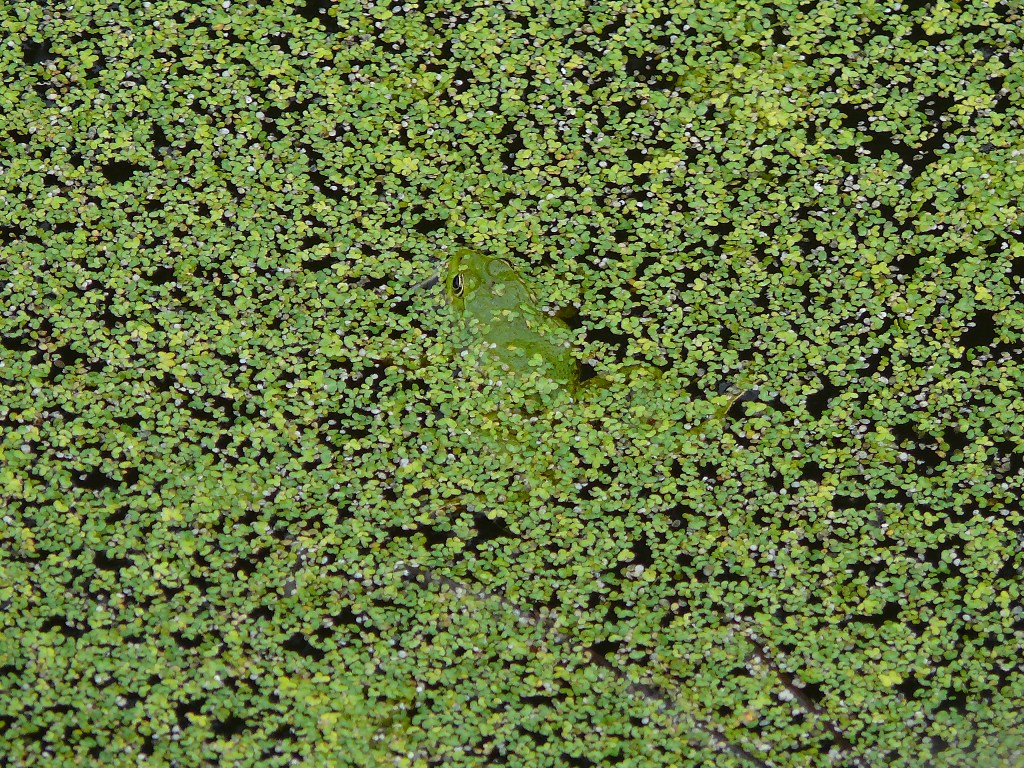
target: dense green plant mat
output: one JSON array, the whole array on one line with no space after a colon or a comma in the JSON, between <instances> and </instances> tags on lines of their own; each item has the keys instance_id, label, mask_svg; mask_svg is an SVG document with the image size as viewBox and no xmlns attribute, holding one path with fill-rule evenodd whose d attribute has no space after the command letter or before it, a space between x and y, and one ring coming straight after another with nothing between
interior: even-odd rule
<instances>
[{"instance_id":1,"label":"dense green plant mat","mask_svg":"<svg viewBox=\"0 0 1024 768\"><path fill-rule=\"evenodd\" d=\"M1020 3L564 3L198 3L85 2L0 5L0 422L0 753L9 765L952 766L1020 766L1024 677L1021 666L1024 268L1024 24ZM584 399L530 376L504 379L468 359L472 329L429 282L461 247L502 259L536 291L530 316L558 315L582 377L607 381Z\"/></svg>"}]
</instances>

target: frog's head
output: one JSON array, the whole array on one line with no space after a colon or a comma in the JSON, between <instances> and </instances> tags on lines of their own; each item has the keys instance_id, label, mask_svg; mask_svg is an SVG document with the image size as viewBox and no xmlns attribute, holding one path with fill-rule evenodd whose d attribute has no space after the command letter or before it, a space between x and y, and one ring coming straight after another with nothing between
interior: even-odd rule
<instances>
[{"instance_id":1,"label":"frog's head","mask_svg":"<svg viewBox=\"0 0 1024 768\"><path fill-rule=\"evenodd\" d=\"M485 303L501 291L500 286L505 283L518 280L518 276L511 264L504 259L489 257L478 251L463 248L453 253L449 260L445 280L445 291L448 302L460 315L467 311L467 305L472 310L475 304Z\"/></svg>"}]
</instances>

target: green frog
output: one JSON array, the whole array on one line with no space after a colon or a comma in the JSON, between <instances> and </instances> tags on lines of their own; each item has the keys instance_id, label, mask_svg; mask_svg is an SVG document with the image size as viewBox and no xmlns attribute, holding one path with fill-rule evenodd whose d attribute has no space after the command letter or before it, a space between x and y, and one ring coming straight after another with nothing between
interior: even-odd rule
<instances>
[{"instance_id":1,"label":"green frog","mask_svg":"<svg viewBox=\"0 0 1024 768\"><path fill-rule=\"evenodd\" d=\"M532 288L506 259L487 256L479 251L463 248L453 253L449 260L444 283L447 300L470 332L478 362L496 362L501 371L522 377L536 377L539 383L549 382L559 388L575 389L579 382L580 367L571 350L571 332L565 322L542 311Z\"/></svg>"},{"instance_id":2,"label":"green frog","mask_svg":"<svg viewBox=\"0 0 1024 768\"><path fill-rule=\"evenodd\" d=\"M450 256L444 279L447 302L462 321L468 338L464 356L476 365L496 364L499 371L523 380L530 379L539 392L565 390L577 402L591 399L599 393L623 382L627 385L627 400L634 390L652 386L663 377L659 368L644 364L624 366L616 376L617 382L600 375L581 382L581 366L573 354L571 330L563 320L546 313L539 307L534 289L507 259L487 255L474 249L460 248ZM717 415L721 418L743 393L732 395Z\"/></svg>"},{"instance_id":3,"label":"green frog","mask_svg":"<svg viewBox=\"0 0 1024 768\"><path fill-rule=\"evenodd\" d=\"M474 249L460 248L452 253L442 273L419 285L428 286L442 278L447 301L459 321L457 342L464 363L485 374L490 386L515 382L515 401L502 400L494 412L466 414L477 428L465 434L478 437L486 434L486 450L517 467L521 487L509 490L509 499L522 499L549 486L560 470L550 451L523 450L522 435L545 423L555 426L564 419L585 424L589 440L607 437L609 451L614 450L614 440L607 435L601 419L635 426L638 435L662 435L659 451L677 439L688 441L724 416L741 394L733 395L708 418L693 426L688 420L690 414L680 410L679 384L651 365L626 365L613 374L581 380L581 366L574 355L572 331L564 321L541 310L533 286L504 258L489 256ZM533 434L544 435L543 427Z\"/></svg>"}]
</instances>

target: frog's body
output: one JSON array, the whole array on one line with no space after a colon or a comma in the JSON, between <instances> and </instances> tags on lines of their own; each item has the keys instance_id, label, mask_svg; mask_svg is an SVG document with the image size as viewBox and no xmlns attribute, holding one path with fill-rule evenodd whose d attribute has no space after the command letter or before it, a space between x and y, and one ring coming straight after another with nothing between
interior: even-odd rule
<instances>
[{"instance_id":1,"label":"frog's body","mask_svg":"<svg viewBox=\"0 0 1024 768\"><path fill-rule=\"evenodd\" d=\"M450 257L445 280L447 300L482 345L481 356L497 362L503 371L526 376L533 374L570 389L575 388L579 379L579 365L571 353L571 331L564 322L543 312L537 305L536 297L528 284L505 259L490 257L471 249L460 249Z\"/></svg>"},{"instance_id":2,"label":"frog's body","mask_svg":"<svg viewBox=\"0 0 1024 768\"><path fill-rule=\"evenodd\" d=\"M466 434L479 435L486 425L489 441L486 448L518 468L517 474L524 486L520 491L510 491L509 499L523 499L547 486L555 469L549 451L525 451L519 441L523 413L542 414L556 418L564 415L588 423L610 412L612 419L630 419L647 434L677 431L683 439L704 431L708 423L722 419L739 395L733 396L710 421L694 426L680 426L671 406L676 390L664 388L661 370L645 364L624 366L611 378L599 376L580 383L580 365L572 354L572 333L566 323L541 311L530 284L504 259L491 257L464 247L451 255L444 278L446 299L459 319L463 360L487 374L490 383L515 381L522 397L514 412L498 410L485 419L477 419L477 429ZM571 405L561 398L561 393L569 394Z\"/></svg>"}]
</instances>

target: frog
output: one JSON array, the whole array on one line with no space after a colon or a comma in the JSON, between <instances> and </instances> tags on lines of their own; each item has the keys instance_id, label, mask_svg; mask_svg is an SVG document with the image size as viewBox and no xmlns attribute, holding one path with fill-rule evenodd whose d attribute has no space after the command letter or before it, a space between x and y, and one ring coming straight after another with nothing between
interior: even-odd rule
<instances>
[{"instance_id":1,"label":"frog","mask_svg":"<svg viewBox=\"0 0 1024 768\"><path fill-rule=\"evenodd\" d=\"M476 348L475 363L496 362L500 371L514 378L532 379L539 388L567 392L572 402L580 403L593 400L602 392L625 384L626 400L631 400L632 391L657 385L662 379L662 370L649 364L633 364L622 366L614 376L593 376L584 380L582 367L574 355L571 330L563 319L548 314L541 309L533 286L506 258L488 255L476 249L463 247L455 250L449 257L444 277L444 289L447 302L469 333L470 344ZM745 391L733 393L714 416L721 419Z\"/></svg>"},{"instance_id":2,"label":"frog","mask_svg":"<svg viewBox=\"0 0 1024 768\"><path fill-rule=\"evenodd\" d=\"M572 343L573 334L565 320L544 311L532 284L507 259L470 248L459 248L451 252L446 264L421 287L442 282L447 304L457 321L457 342L463 362L486 372L487 386L500 385L507 387L493 403L494 410L465 413L468 452L486 451L503 466L515 468L514 479L503 500L521 502L535 495L542 502L547 489L565 480L564 468L577 466L575 459L561 465L548 449L536 450L521 439L535 424L556 426L566 422L575 423L591 441L606 433L604 420L630 424L639 434L654 439L663 447L701 435L712 424L722 419L743 393L733 394L707 418L691 425L679 410L679 383L647 363L619 366L615 372L586 378ZM434 511L441 515L463 502L453 500ZM615 441L608 437L610 451Z\"/></svg>"},{"instance_id":3,"label":"frog","mask_svg":"<svg viewBox=\"0 0 1024 768\"><path fill-rule=\"evenodd\" d=\"M477 250L460 247L448 259L444 285L447 302L469 331L479 354L476 359L496 362L501 371L517 378L533 378L553 388L575 391L580 385L580 364L573 355L571 344L572 332L562 319L545 313L538 304L535 290L507 259L489 256Z\"/></svg>"}]
</instances>

